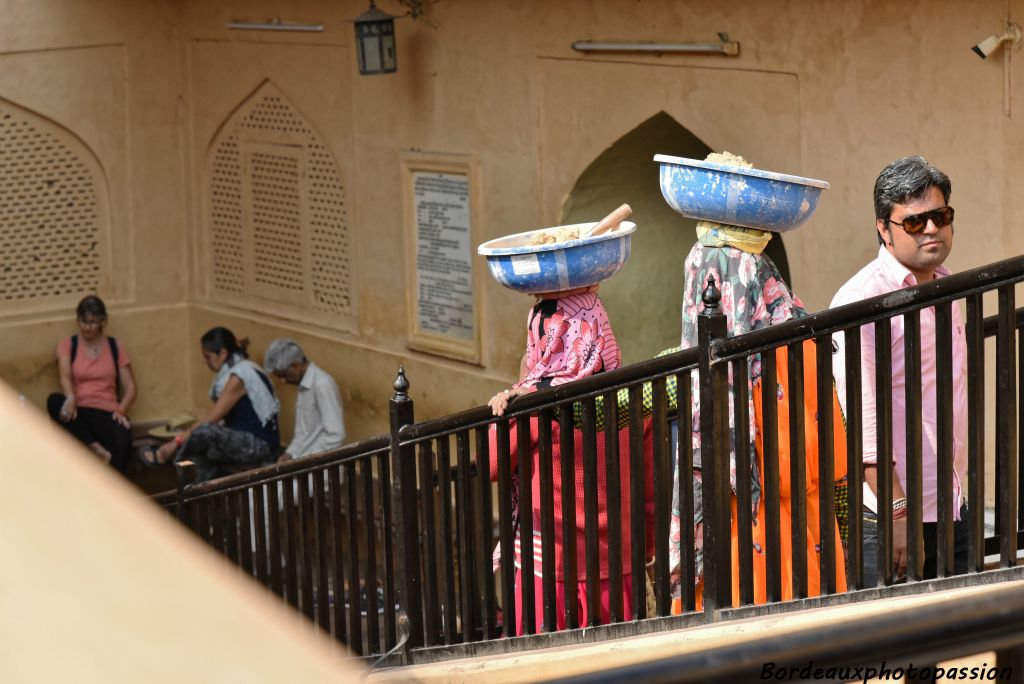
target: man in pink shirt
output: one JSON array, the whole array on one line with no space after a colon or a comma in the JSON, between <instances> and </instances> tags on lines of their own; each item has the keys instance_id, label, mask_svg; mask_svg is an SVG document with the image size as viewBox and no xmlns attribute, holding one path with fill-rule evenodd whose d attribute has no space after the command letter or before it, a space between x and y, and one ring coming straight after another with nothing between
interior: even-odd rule
<instances>
[{"instance_id":1,"label":"man in pink shirt","mask_svg":"<svg viewBox=\"0 0 1024 684\"><path fill-rule=\"evenodd\" d=\"M878 256L841 287L830 304L832 308L951 275L943 264L953 247L953 210L948 204L951 188L949 177L920 156L900 158L884 168L873 186L877 236L880 246ZM935 312L931 307L920 312L921 368L921 415L925 578L936 577L937 467L937 434ZM892 435L894 473L892 489L893 515L893 569L897 578L905 577L907 560L906 475L906 448L907 414L903 316L891 319ZM861 326L864 493L864 583L869 589L878 583L877 512L877 460L874 325ZM966 484L966 434L967 430L966 345L963 319L959 306L952 306L952 368L938 370L953 377L953 463L954 569L957 574L967 571L967 522L961 488ZM844 337L841 333L834 336L838 349L834 357L834 372L840 401L845 405L846 390Z\"/></svg>"}]
</instances>

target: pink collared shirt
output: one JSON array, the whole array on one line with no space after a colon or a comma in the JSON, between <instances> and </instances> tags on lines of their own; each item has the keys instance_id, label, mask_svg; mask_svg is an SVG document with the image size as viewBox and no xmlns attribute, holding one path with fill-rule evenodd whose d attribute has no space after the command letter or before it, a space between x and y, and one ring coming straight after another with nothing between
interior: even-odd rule
<instances>
[{"instance_id":1,"label":"pink collared shirt","mask_svg":"<svg viewBox=\"0 0 1024 684\"><path fill-rule=\"evenodd\" d=\"M936 466L937 436L935 317L934 307L920 311L921 347L922 469L923 475L923 518L925 522L937 522ZM962 500L962 483L966 481L967 390L966 379L967 353L964 323L960 307L955 302L952 308L953 335L952 339L953 419L953 483L954 519L958 519ZM918 284L914 275L882 246L877 257L840 288L829 306L833 308ZM892 436L895 471L906 492L906 432L907 422L903 316L896 316L891 321L892 407ZM877 463L874 324L861 326L863 463ZM833 335L839 351L833 356L833 370L841 405L846 413L845 339L841 332ZM872 510L877 511L876 497L864 483L864 504ZM934 272L937 279L951 274L948 268L941 266Z\"/></svg>"}]
</instances>

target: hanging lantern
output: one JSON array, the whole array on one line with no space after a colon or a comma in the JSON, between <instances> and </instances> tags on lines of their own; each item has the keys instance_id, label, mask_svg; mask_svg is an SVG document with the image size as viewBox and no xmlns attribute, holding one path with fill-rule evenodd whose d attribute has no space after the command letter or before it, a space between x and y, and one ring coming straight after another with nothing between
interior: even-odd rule
<instances>
[{"instance_id":1,"label":"hanging lantern","mask_svg":"<svg viewBox=\"0 0 1024 684\"><path fill-rule=\"evenodd\" d=\"M354 19L359 73L365 75L393 73L397 70L394 22L395 16L377 9L374 0L370 0L370 7L366 12Z\"/></svg>"}]
</instances>

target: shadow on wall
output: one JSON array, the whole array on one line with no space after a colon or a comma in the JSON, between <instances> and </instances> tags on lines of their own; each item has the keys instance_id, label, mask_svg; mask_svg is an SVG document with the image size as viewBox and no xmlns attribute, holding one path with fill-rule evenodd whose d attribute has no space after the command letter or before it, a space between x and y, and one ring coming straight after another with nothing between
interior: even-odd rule
<instances>
[{"instance_id":1,"label":"shadow on wall","mask_svg":"<svg viewBox=\"0 0 1024 684\"><path fill-rule=\"evenodd\" d=\"M625 201L632 206L637 229L632 241L630 260L621 272L602 286L601 296L608 310L626 364L648 359L664 349L679 345L681 298L684 279L683 263L696 238L696 221L682 217L671 209L660 194L659 169L652 156L659 153L702 160L712 149L663 111L659 112L622 137L595 159L580 176L564 205L561 222L567 224L598 220ZM776 234L765 250L789 282L789 271L782 239ZM742 156L743 150L728 150Z\"/></svg>"}]
</instances>

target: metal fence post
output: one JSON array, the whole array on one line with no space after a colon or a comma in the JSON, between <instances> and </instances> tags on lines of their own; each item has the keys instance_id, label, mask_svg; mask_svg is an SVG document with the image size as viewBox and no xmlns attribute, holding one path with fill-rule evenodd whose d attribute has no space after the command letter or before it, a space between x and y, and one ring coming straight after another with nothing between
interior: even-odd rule
<instances>
[{"instance_id":1,"label":"metal fence post","mask_svg":"<svg viewBox=\"0 0 1024 684\"><path fill-rule=\"evenodd\" d=\"M409 384L402 366L393 384L395 392L390 402L391 465L393 513L391 523L393 532L392 539L395 544L395 575L400 611L400 623L403 614L408 618L409 636L404 648L403 659L408 664L411 648L423 646L424 638L419 551L419 536L415 447L401 445L399 431L403 426L412 424L414 420L413 402L408 395Z\"/></svg>"},{"instance_id":2,"label":"metal fence post","mask_svg":"<svg viewBox=\"0 0 1024 684\"><path fill-rule=\"evenodd\" d=\"M177 516L180 522L194 530L193 517L190 509L188 514L186 514L186 506L185 493L188 487L196 483L197 477L196 467L192 461L182 461L174 464L175 468L177 484Z\"/></svg>"},{"instance_id":3,"label":"metal fence post","mask_svg":"<svg viewBox=\"0 0 1024 684\"><path fill-rule=\"evenodd\" d=\"M702 481L703 493L704 587L703 602L705 614L712 620L716 611L732 606L732 590L730 516L730 458L728 364L713 362L713 344L727 336L727 321L719 306L721 295L713 276L709 276L707 285L702 295L703 309L698 318L700 416Z\"/></svg>"}]
</instances>

